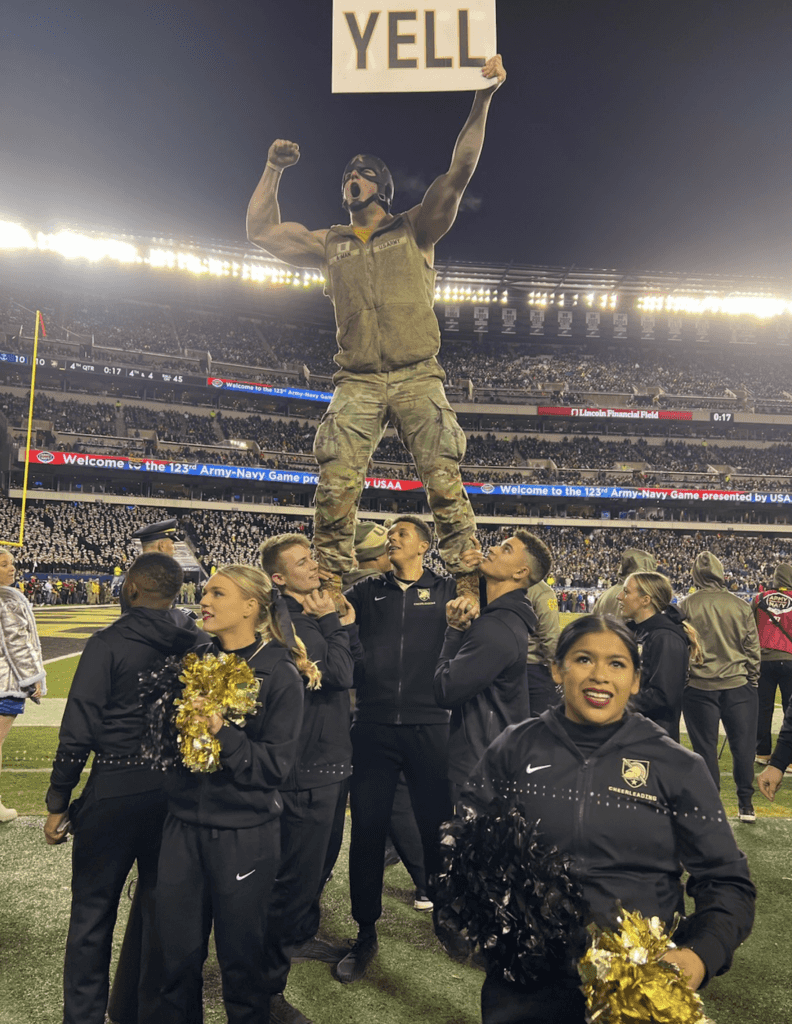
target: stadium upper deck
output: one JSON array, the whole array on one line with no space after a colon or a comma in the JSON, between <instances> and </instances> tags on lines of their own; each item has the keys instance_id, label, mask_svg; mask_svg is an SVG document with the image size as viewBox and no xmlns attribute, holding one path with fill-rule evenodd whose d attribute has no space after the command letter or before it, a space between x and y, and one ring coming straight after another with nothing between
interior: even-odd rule
<instances>
[{"instance_id":1,"label":"stadium upper deck","mask_svg":"<svg viewBox=\"0 0 792 1024\"><path fill-rule=\"evenodd\" d=\"M782 502L770 499L791 490L792 371L788 358L789 307L781 298L781 281L566 271L556 268L439 265L437 304L449 393L470 439L466 478L479 486L476 497L480 514L680 517L710 489L708 513L730 520L786 520ZM194 501L249 497L248 484L256 490L255 500L289 497L305 506L313 489L310 439L331 388L332 323L317 280L297 282L265 257L230 246L159 248L149 245L142 267L82 266L50 253L2 256L15 286L0 296L0 329L10 361L0 363L0 375L21 400L28 377L34 305L45 307L48 333L41 341L36 418L43 449L68 450L89 460L83 465L55 458L34 467L39 489L102 487L139 495L164 494ZM387 438L372 466L392 508L393 490L420 510L421 496L386 481L409 483L412 473L395 438ZM213 279L209 266L242 267L247 261L269 270L240 280L230 272ZM88 418L105 422L89 429L76 409L93 406ZM123 470L91 456L127 459ZM70 406L58 413L53 387ZM131 465L138 469L138 482L128 483ZM254 475L262 467L274 474L265 480ZM228 466L241 470L229 485ZM767 490L766 501L747 493ZM671 439L685 445L669 452Z\"/></svg>"}]
</instances>

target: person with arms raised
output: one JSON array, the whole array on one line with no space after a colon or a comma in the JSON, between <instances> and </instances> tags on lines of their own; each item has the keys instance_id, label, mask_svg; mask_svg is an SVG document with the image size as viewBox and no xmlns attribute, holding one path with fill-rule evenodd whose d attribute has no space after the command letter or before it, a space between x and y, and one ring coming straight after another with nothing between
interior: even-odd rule
<instances>
[{"instance_id":1,"label":"person with arms raised","mask_svg":"<svg viewBox=\"0 0 792 1024\"><path fill-rule=\"evenodd\" d=\"M391 213L395 184L383 160L362 152L349 161L342 175L342 202L351 223L313 232L296 222L282 222L277 194L283 172L301 158L298 144L278 139L269 148L266 169L248 205L247 238L275 257L295 266L320 270L326 279L326 293L333 301L338 329L334 396L316 434L313 450L319 465L314 534L318 560L327 586L339 594L343 575L351 570L356 514L370 460L390 420L416 464L435 521L440 553L449 571L459 579L460 596L478 598L478 578L461 557L472 545L476 521L459 473L467 442L443 389L445 375L437 360L441 339L433 308L435 281L435 246L452 226L479 159L492 97L507 77L499 54L486 61L480 72L494 85L475 94L472 110L458 138L449 169L432 183L420 204L401 214Z\"/></svg>"}]
</instances>

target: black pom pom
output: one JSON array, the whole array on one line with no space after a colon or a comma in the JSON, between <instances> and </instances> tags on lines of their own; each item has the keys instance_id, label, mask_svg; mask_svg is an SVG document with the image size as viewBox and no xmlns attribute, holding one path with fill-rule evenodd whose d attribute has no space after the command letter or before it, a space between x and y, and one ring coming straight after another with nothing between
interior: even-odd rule
<instances>
[{"instance_id":1,"label":"black pom pom","mask_svg":"<svg viewBox=\"0 0 792 1024\"><path fill-rule=\"evenodd\" d=\"M141 743L141 755L152 762L153 767L166 771L181 763L178 746L178 736L175 725L176 713L174 703L182 693L183 685L179 678L183 665L181 657L171 656L159 667L139 676L141 687L141 701L145 714L145 725Z\"/></svg>"},{"instance_id":2,"label":"black pom pom","mask_svg":"<svg viewBox=\"0 0 792 1024\"><path fill-rule=\"evenodd\" d=\"M480 947L488 964L488 971L505 981L523 985L551 983L552 978L568 974L571 964L582 956L588 943L585 927L587 908L580 885L569 876L570 859L539 842L539 823L527 821L522 807L496 800L480 815L470 810L442 825L443 868L437 878L433 897L435 931L449 954L456 959Z\"/></svg>"}]
</instances>

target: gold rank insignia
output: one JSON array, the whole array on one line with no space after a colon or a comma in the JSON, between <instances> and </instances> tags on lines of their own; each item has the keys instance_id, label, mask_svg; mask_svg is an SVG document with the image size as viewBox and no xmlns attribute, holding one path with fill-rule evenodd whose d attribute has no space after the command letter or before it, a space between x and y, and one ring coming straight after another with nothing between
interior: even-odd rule
<instances>
[{"instance_id":1,"label":"gold rank insignia","mask_svg":"<svg viewBox=\"0 0 792 1024\"><path fill-rule=\"evenodd\" d=\"M623 758L622 763L622 777L627 784L633 788L638 788L647 785L649 772L650 762L646 761L627 758Z\"/></svg>"}]
</instances>

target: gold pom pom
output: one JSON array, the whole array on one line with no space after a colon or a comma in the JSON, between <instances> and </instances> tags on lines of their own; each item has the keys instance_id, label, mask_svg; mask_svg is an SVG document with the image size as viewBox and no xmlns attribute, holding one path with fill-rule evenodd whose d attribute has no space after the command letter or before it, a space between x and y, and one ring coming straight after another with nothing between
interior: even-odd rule
<instances>
[{"instance_id":1,"label":"gold pom pom","mask_svg":"<svg viewBox=\"0 0 792 1024\"><path fill-rule=\"evenodd\" d=\"M579 962L583 993L586 997L590 1021L599 1024L701 1024L705 1021L700 997L688 986L676 966L660 959L669 949L675 948L658 917L646 919L638 912L623 911L620 917L621 929L618 933L607 931L596 936L590 948Z\"/></svg>"},{"instance_id":2,"label":"gold pom pom","mask_svg":"<svg viewBox=\"0 0 792 1024\"><path fill-rule=\"evenodd\" d=\"M220 742L210 731L209 723L213 715L218 715L239 726L243 725L246 716L254 712L258 704L259 683L247 662L236 655L221 653L200 657L194 653L186 655L179 680L185 685L181 697L174 702L177 712L176 723L179 739L179 748L183 763L193 772L213 772L220 768Z\"/></svg>"}]
</instances>

